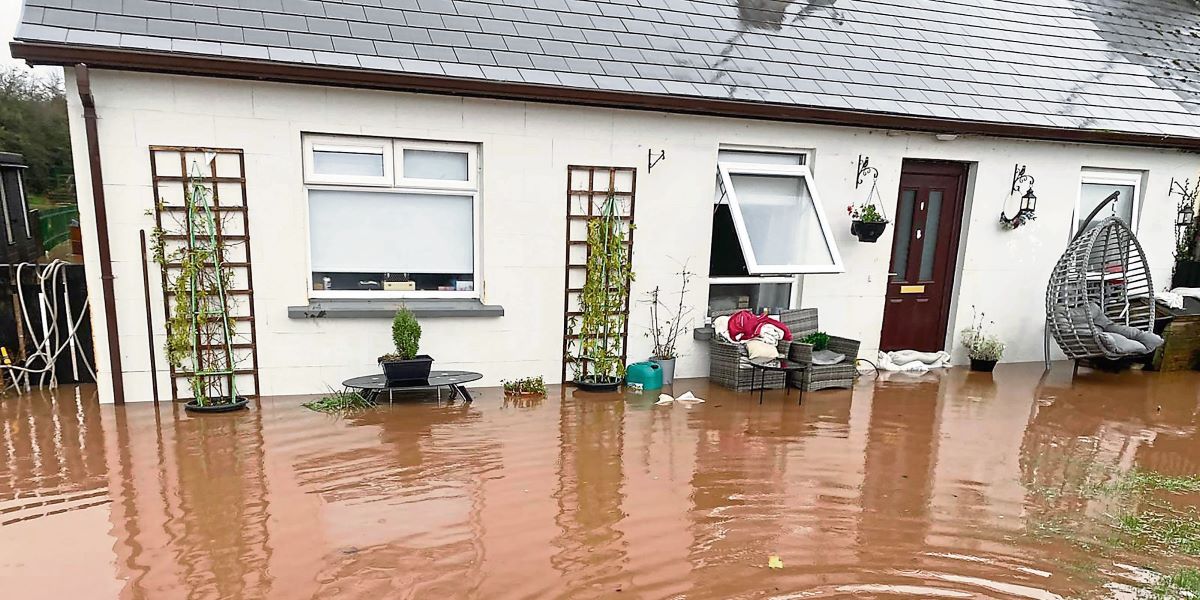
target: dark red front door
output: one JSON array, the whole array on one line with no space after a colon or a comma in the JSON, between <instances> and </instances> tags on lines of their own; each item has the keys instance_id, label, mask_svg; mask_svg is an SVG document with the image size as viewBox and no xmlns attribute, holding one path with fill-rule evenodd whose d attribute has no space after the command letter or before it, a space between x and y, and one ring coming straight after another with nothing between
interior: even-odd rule
<instances>
[{"instance_id":1,"label":"dark red front door","mask_svg":"<svg viewBox=\"0 0 1200 600\"><path fill-rule=\"evenodd\" d=\"M954 279L965 191L966 167L961 163L907 160L903 163L895 223L894 240L880 348L885 351L904 349L935 351L944 349Z\"/></svg>"}]
</instances>

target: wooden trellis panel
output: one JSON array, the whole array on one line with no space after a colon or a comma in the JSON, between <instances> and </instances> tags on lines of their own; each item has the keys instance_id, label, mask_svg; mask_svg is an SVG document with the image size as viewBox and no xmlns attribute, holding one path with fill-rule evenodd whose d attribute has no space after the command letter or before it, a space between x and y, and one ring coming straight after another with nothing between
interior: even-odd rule
<instances>
[{"instance_id":1,"label":"wooden trellis panel","mask_svg":"<svg viewBox=\"0 0 1200 600\"><path fill-rule=\"evenodd\" d=\"M163 232L162 243L166 253L189 243L187 234L172 231L186 215L184 192L190 176L201 181L209 190L212 209L216 222L215 230L218 243L226 249L223 265L228 276L227 307L232 326L233 378L240 397L257 397L261 392L256 341L256 330L244 153L239 149L163 146L150 146L151 169L155 204L154 214L157 228ZM180 263L167 262L161 265L164 313L168 321L176 294L169 284L180 271ZM173 400L190 399L189 372L170 365L171 396Z\"/></svg>"},{"instance_id":2,"label":"wooden trellis panel","mask_svg":"<svg viewBox=\"0 0 1200 600\"><path fill-rule=\"evenodd\" d=\"M587 224L589 219L599 216L604 203L611 192L617 201L619 215L625 227L630 260L632 261L637 168L626 167L586 166L572 165L568 167L565 256L564 325L561 381L568 382L567 375L579 336L572 324L581 314L579 301L586 276L586 266L589 250L587 244ZM625 316L619 338L612 340L619 345L622 364L627 361L628 341L629 290L627 286L621 314ZM587 374L587 364L578 365L579 376Z\"/></svg>"}]
</instances>

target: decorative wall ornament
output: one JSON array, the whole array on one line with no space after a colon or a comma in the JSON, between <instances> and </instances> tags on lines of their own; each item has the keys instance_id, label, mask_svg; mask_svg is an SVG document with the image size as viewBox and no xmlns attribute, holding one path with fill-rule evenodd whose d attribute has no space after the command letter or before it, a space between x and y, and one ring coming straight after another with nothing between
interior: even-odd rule
<instances>
[{"instance_id":1,"label":"decorative wall ornament","mask_svg":"<svg viewBox=\"0 0 1200 600\"><path fill-rule=\"evenodd\" d=\"M877 182L879 175L878 169L870 166L868 157L859 154L855 188L858 189L865 177L871 176L871 188L865 201L860 204L851 204L847 206L847 211L852 220L851 229L851 234L856 236L861 242L875 243L884 232L889 222L877 189Z\"/></svg>"},{"instance_id":2,"label":"decorative wall ornament","mask_svg":"<svg viewBox=\"0 0 1200 600\"><path fill-rule=\"evenodd\" d=\"M647 172L651 171L653 167L663 160L665 160L665 150L661 150L658 156L656 158L652 149L648 149L648 163Z\"/></svg>"},{"instance_id":3,"label":"decorative wall ornament","mask_svg":"<svg viewBox=\"0 0 1200 600\"><path fill-rule=\"evenodd\" d=\"M1027 174L1025 165L1016 164L1014 168L1014 174L1008 197L1005 203L1005 209L1013 196L1020 194L1018 210L1010 218L1003 208L999 220L1003 228L1007 230L1013 230L1036 219L1036 208L1037 198L1034 192L1033 187L1035 181L1033 176Z\"/></svg>"},{"instance_id":4,"label":"decorative wall ornament","mask_svg":"<svg viewBox=\"0 0 1200 600\"><path fill-rule=\"evenodd\" d=\"M865 157L860 154L858 158L857 176L855 188L856 190L863 184L864 176L870 175L872 178L872 182L873 188L879 176L879 170L869 165L869 156Z\"/></svg>"}]
</instances>

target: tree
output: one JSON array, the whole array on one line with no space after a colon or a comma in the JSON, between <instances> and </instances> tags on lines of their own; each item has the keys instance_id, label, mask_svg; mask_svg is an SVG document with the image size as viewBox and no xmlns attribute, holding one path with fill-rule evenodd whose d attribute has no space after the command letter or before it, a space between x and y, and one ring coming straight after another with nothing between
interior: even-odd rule
<instances>
[{"instance_id":1,"label":"tree","mask_svg":"<svg viewBox=\"0 0 1200 600\"><path fill-rule=\"evenodd\" d=\"M47 80L34 76L30 70L17 67L9 67L0 72L0 151L23 154L27 168L24 178L27 193L41 195L53 189L72 172L72 162L65 96L59 78Z\"/></svg>"}]
</instances>

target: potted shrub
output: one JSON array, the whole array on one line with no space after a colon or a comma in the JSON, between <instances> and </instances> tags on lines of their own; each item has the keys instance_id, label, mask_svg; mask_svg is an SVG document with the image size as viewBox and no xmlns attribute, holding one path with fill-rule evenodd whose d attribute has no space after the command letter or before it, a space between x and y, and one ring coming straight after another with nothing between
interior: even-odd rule
<instances>
[{"instance_id":1,"label":"potted shrub","mask_svg":"<svg viewBox=\"0 0 1200 600\"><path fill-rule=\"evenodd\" d=\"M577 353L570 358L575 370L575 385L588 391L612 391L620 387L625 369L622 353L627 317L626 305L630 283L633 277L629 244L626 242L630 225L626 225L618 214L615 194L610 190L599 215L587 221L587 255L584 284L579 296L580 314L577 320L573 317L569 324L571 329L577 331Z\"/></svg>"},{"instance_id":2,"label":"potted shrub","mask_svg":"<svg viewBox=\"0 0 1200 600\"><path fill-rule=\"evenodd\" d=\"M544 379L541 375L533 377L527 377L514 380L502 380L503 391L506 396L543 396L547 393Z\"/></svg>"},{"instance_id":3,"label":"potted shrub","mask_svg":"<svg viewBox=\"0 0 1200 600\"><path fill-rule=\"evenodd\" d=\"M996 336L986 331L984 325L984 315L980 313L974 316L971 326L966 328L961 331L962 342L967 351L971 364L971 371L992 372L1005 351L1005 344Z\"/></svg>"},{"instance_id":4,"label":"potted shrub","mask_svg":"<svg viewBox=\"0 0 1200 600\"><path fill-rule=\"evenodd\" d=\"M649 360L659 365L662 375L663 385L672 385L677 355L677 343L680 335L687 332L690 321L685 323L684 319L693 309L685 306L684 301L690 280L693 274L687 270L686 265L681 273L681 285L678 294L678 303L672 307L662 300L660 288L656 287L649 293L650 321L648 336L652 338L653 346Z\"/></svg>"},{"instance_id":5,"label":"potted shrub","mask_svg":"<svg viewBox=\"0 0 1200 600\"><path fill-rule=\"evenodd\" d=\"M860 205L847 205L847 211L852 219L851 232L862 242L872 243L876 242L885 230L889 222L881 213L873 202L869 201Z\"/></svg>"},{"instance_id":6,"label":"potted shrub","mask_svg":"<svg viewBox=\"0 0 1200 600\"><path fill-rule=\"evenodd\" d=\"M379 357L378 361L388 382L427 381L433 360L430 356L418 354L421 328L412 312L403 306L397 310L392 323L392 334L395 351Z\"/></svg>"}]
</instances>

